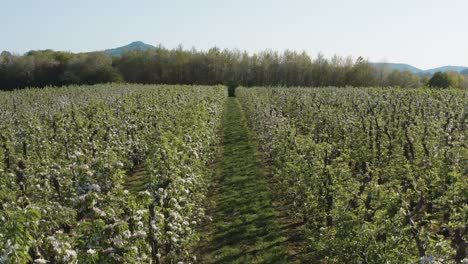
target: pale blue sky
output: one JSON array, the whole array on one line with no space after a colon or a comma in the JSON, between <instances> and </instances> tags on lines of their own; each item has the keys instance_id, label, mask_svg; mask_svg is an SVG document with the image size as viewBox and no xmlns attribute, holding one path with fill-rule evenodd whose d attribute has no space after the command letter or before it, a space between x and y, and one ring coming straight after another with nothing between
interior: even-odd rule
<instances>
[{"instance_id":1,"label":"pale blue sky","mask_svg":"<svg viewBox=\"0 0 468 264\"><path fill-rule=\"evenodd\" d=\"M304 50L313 55L321 52L328 57L334 54L357 57L362 56L374 61L403 62L425 69L445 65L468 65L468 0L309 0L291 0L287 1L269 0L236 0L226 1L204 0L174 0L170 1L144 0L0 0L0 49L21 53L34 49L51 49L77 52L99 50L121 46L133 41L140 40L153 45L161 44L166 47L173 48L180 44L187 48L207 49L214 46L222 48L236 48L253 52L269 49L281 51L287 49L300 51Z\"/></svg>"}]
</instances>

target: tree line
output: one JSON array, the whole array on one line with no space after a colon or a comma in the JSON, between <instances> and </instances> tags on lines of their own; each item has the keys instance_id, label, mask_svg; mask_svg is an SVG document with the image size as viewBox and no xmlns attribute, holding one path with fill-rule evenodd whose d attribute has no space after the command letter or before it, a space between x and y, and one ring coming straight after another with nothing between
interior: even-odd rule
<instances>
[{"instance_id":1,"label":"tree line","mask_svg":"<svg viewBox=\"0 0 468 264\"><path fill-rule=\"evenodd\" d=\"M75 84L90 84L116 82L155 84L187 84L210 85L221 84L232 86L331 86L339 87L348 86L362 87L383 86L417 87L427 85L438 87L467 87L468 83L462 75L457 73L442 73L443 77L449 81L431 82L431 79L406 71L391 70L383 66L374 66L362 57L356 58L335 56L328 58L321 54L313 58L305 52L285 51L281 53L269 50L253 54L243 51L214 48L204 51L193 49L185 50L181 47L170 49L161 46L147 51L128 51L117 57L112 57L104 52L78 53L62 52L49 50L31 51L23 55L15 55L5 51L0 54L0 90L9 90L32 87L57 86Z\"/></svg>"}]
</instances>

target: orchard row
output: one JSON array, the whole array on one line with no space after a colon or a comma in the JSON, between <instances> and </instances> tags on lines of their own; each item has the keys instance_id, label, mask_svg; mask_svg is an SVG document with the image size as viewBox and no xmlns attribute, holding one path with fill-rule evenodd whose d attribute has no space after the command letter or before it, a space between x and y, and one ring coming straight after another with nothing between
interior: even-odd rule
<instances>
[{"instance_id":1,"label":"orchard row","mask_svg":"<svg viewBox=\"0 0 468 264\"><path fill-rule=\"evenodd\" d=\"M273 176L279 180L282 198L287 206L291 217L300 218L305 226L308 248L316 260L323 260L329 263L443 263L459 262L467 258L468 224L468 151L467 92L458 90L437 91L424 89L338 88L242 88L237 90L237 95L273 169Z\"/></svg>"},{"instance_id":2,"label":"orchard row","mask_svg":"<svg viewBox=\"0 0 468 264\"><path fill-rule=\"evenodd\" d=\"M74 86L59 88L33 89L0 93L0 263L159 263L194 262L189 249L197 239L196 227L205 220L203 204L211 174L206 165L212 159L217 141L216 132L227 93L225 87L114 85ZM126 190L125 183L135 166L144 166L148 176L142 191Z\"/></svg>"}]
</instances>

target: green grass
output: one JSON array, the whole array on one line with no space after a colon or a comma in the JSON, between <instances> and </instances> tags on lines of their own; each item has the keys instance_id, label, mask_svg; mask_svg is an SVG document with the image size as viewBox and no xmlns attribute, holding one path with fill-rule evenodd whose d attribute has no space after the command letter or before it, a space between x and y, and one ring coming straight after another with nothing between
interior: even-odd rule
<instances>
[{"instance_id":1,"label":"green grass","mask_svg":"<svg viewBox=\"0 0 468 264\"><path fill-rule=\"evenodd\" d=\"M269 182L265 174L264 166L257 150L257 145L250 135L244 115L236 98L228 98L223 118L222 125L223 142L220 160L215 168L216 180L213 192L214 205L209 213L213 218L213 222L206 233L202 235L200 263L287 263L287 249L286 238L283 237L273 209L270 191L268 186Z\"/></svg>"}]
</instances>

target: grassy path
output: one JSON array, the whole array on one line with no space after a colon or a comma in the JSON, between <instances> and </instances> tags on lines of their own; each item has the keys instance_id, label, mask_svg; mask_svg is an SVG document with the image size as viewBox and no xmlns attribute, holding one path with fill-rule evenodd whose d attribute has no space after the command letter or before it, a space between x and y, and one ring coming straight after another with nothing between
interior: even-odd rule
<instances>
[{"instance_id":1,"label":"grassy path","mask_svg":"<svg viewBox=\"0 0 468 264\"><path fill-rule=\"evenodd\" d=\"M265 175L264 166L259 155L255 141L251 137L242 110L236 98L228 98L223 118L223 142L220 161L216 166L216 182L210 198L214 203L208 213L212 216L213 222L207 227L200 244L199 254L201 258L199 263L287 263L287 249L286 240L281 234L281 229L272 206L272 201L270 191L268 187L269 182Z\"/></svg>"}]
</instances>

